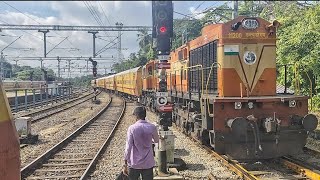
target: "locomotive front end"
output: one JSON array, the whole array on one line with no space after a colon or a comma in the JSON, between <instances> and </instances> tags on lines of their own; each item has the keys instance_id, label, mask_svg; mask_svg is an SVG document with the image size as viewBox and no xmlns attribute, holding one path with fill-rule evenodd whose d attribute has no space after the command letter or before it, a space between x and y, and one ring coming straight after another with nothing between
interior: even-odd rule
<instances>
[{"instance_id":1,"label":"locomotive front end","mask_svg":"<svg viewBox=\"0 0 320 180\"><path fill-rule=\"evenodd\" d=\"M223 25L218 47L218 63L222 66L218 70L218 97L212 100L213 114L213 128L209 132L210 143L215 149L218 152L227 154L235 159L265 159L278 157L295 154L300 152L306 144L307 132L312 131L317 127L318 121L315 115L308 113L308 97L299 95L289 94L277 94L277 87L276 60L276 30L279 25L277 21L270 23L260 18L239 17Z\"/></svg>"}]
</instances>

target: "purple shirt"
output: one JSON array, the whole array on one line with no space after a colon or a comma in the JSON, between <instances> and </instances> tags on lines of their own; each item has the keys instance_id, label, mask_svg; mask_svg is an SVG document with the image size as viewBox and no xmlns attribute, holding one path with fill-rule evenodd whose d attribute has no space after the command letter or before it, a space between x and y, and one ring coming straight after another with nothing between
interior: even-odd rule
<instances>
[{"instance_id":1,"label":"purple shirt","mask_svg":"<svg viewBox=\"0 0 320 180\"><path fill-rule=\"evenodd\" d=\"M134 169L149 169L154 167L155 165L155 161L153 155L152 143L153 143L152 139L153 139L155 144L159 142L159 137L158 135L156 126L150 123L145 120L138 120L138 121L129 127L127 133L127 138L124 159L128 161L128 166Z\"/></svg>"}]
</instances>

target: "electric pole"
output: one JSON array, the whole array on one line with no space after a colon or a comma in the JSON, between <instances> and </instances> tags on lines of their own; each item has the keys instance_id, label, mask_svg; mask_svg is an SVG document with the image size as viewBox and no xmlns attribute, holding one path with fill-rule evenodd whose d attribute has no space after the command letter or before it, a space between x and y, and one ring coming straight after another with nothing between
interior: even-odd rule
<instances>
[{"instance_id":1,"label":"electric pole","mask_svg":"<svg viewBox=\"0 0 320 180\"><path fill-rule=\"evenodd\" d=\"M233 1L233 9L232 18L235 19L238 15L238 1Z\"/></svg>"},{"instance_id":2,"label":"electric pole","mask_svg":"<svg viewBox=\"0 0 320 180\"><path fill-rule=\"evenodd\" d=\"M59 56L57 56L58 64L58 80L60 80L60 66L61 58L60 60Z\"/></svg>"},{"instance_id":3,"label":"electric pole","mask_svg":"<svg viewBox=\"0 0 320 180\"><path fill-rule=\"evenodd\" d=\"M3 66L4 56L2 51L1 50L0 64L0 79L3 80Z\"/></svg>"},{"instance_id":4,"label":"electric pole","mask_svg":"<svg viewBox=\"0 0 320 180\"><path fill-rule=\"evenodd\" d=\"M96 56L96 54L95 45L96 45L95 40L97 38L96 35L98 32L99 31L88 31L89 34L90 32L93 36L93 58L97 57Z\"/></svg>"},{"instance_id":5,"label":"electric pole","mask_svg":"<svg viewBox=\"0 0 320 180\"><path fill-rule=\"evenodd\" d=\"M46 34L50 31L48 30L38 30L38 32L42 32L44 35L44 56L45 58L47 54L46 51Z\"/></svg>"},{"instance_id":6,"label":"electric pole","mask_svg":"<svg viewBox=\"0 0 320 180\"><path fill-rule=\"evenodd\" d=\"M70 78L71 74L70 72L72 71L70 71L71 69L70 70L71 60L67 60L68 62L68 79L69 83L70 81L71 76Z\"/></svg>"},{"instance_id":7,"label":"electric pole","mask_svg":"<svg viewBox=\"0 0 320 180\"><path fill-rule=\"evenodd\" d=\"M118 59L119 63L121 59L121 30L123 26L123 24L122 23L118 23L117 21L116 25L118 28Z\"/></svg>"}]
</instances>

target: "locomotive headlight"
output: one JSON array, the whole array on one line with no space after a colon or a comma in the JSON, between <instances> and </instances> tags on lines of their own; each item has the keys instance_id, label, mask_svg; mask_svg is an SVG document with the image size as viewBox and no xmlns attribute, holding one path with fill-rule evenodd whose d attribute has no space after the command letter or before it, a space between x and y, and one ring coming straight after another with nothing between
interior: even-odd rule
<instances>
[{"instance_id":1,"label":"locomotive headlight","mask_svg":"<svg viewBox=\"0 0 320 180\"><path fill-rule=\"evenodd\" d=\"M254 106L253 102L249 102L248 104L248 108L251 109L254 107L253 104Z\"/></svg>"},{"instance_id":2,"label":"locomotive headlight","mask_svg":"<svg viewBox=\"0 0 320 180\"><path fill-rule=\"evenodd\" d=\"M242 103L240 102L235 102L235 109L241 109L242 107Z\"/></svg>"},{"instance_id":3,"label":"locomotive headlight","mask_svg":"<svg viewBox=\"0 0 320 180\"><path fill-rule=\"evenodd\" d=\"M296 107L296 101L294 100L289 100L289 107L290 107L293 108L291 107Z\"/></svg>"}]
</instances>

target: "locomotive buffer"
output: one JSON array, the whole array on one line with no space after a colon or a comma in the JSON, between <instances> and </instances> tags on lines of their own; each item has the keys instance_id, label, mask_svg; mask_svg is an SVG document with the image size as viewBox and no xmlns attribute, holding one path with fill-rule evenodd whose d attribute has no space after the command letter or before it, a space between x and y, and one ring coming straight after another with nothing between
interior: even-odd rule
<instances>
[{"instance_id":1,"label":"locomotive buffer","mask_svg":"<svg viewBox=\"0 0 320 180\"><path fill-rule=\"evenodd\" d=\"M173 174L168 171L167 163L174 163L174 136L171 130L169 130L169 126L172 126L172 111L173 109L172 104L168 103L167 77L166 73L166 69L170 69L170 63L168 63L169 56L171 48L171 39L173 36L173 6L172 1L152 1L152 16L153 26L152 37L155 38L156 46L156 50L158 58L157 67L159 74L159 82L156 94L156 106L158 115L159 135L160 139L158 145L156 157L157 157L158 172L158 176L153 179L161 179L161 177L166 177L170 179L170 177L167 177ZM175 179L181 179L177 175L173 175Z\"/></svg>"}]
</instances>

